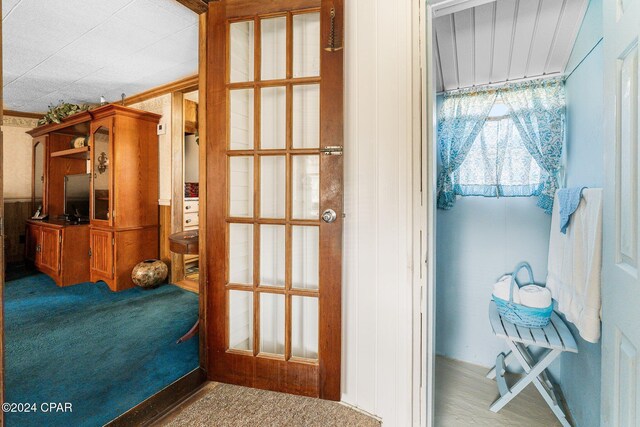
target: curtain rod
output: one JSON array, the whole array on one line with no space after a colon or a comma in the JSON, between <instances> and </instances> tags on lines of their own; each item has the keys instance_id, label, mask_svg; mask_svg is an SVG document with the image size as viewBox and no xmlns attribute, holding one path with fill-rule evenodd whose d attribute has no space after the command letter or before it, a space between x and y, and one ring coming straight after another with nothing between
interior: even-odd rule
<instances>
[{"instance_id":1,"label":"curtain rod","mask_svg":"<svg viewBox=\"0 0 640 427\"><path fill-rule=\"evenodd\" d=\"M549 79L554 78L560 77L564 74L560 72L555 72L557 73L552 73L541 76L532 77L516 79L493 83L479 85L475 85L464 87L448 90L437 92L436 95L441 95L447 93L453 93L457 91L468 89L482 89L486 88L503 86L507 84L525 82L529 81Z\"/></svg>"}]
</instances>

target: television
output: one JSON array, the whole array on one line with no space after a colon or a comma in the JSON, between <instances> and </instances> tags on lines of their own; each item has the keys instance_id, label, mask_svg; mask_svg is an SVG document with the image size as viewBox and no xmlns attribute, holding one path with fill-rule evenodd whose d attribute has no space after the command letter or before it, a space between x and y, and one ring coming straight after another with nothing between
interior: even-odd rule
<instances>
[{"instance_id":1,"label":"television","mask_svg":"<svg viewBox=\"0 0 640 427\"><path fill-rule=\"evenodd\" d=\"M64 196L64 213L67 218L71 215L73 215L81 219L89 219L90 201L90 174L65 175Z\"/></svg>"}]
</instances>

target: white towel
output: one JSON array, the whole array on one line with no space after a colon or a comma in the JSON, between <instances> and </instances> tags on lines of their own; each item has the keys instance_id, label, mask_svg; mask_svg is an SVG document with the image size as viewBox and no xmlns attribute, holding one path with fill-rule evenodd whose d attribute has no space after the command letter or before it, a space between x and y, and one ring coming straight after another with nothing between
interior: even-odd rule
<instances>
[{"instance_id":1,"label":"white towel","mask_svg":"<svg viewBox=\"0 0 640 427\"><path fill-rule=\"evenodd\" d=\"M551 292L547 289L543 287L536 285L527 285L520 288L519 292L521 303L522 305L533 308L546 308L551 305L552 299Z\"/></svg>"},{"instance_id":2,"label":"white towel","mask_svg":"<svg viewBox=\"0 0 640 427\"><path fill-rule=\"evenodd\" d=\"M509 301L511 281L512 275L503 275L493 286L493 295L499 298L504 300ZM513 302L520 305L520 301L519 288L515 284L513 292Z\"/></svg>"},{"instance_id":3,"label":"white towel","mask_svg":"<svg viewBox=\"0 0 640 427\"><path fill-rule=\"evenodd\" d=\"M560 232L559 221L559 204L556 197L553 210L548 261L548 273L546 286L551 292L554 299L558 301L558 310L565 314L567 320L574 323L583 339L593 343L599 342L600 334L602 234L602 189L585 189L580 203L572 218L566 235Z\"/></svg>"}]
</instances>

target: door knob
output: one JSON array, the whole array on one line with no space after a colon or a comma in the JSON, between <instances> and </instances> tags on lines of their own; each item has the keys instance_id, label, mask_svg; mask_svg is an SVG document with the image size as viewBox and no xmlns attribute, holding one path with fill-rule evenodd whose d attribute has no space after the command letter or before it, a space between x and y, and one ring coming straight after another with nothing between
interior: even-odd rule
<instances>
[{"instance_id":1,"label":"door knob","mask_svg":"<svg viewBox=\"0 0 640 427\"><path fill-rule=\"evenodd\" d=\"M322 214L322 220L327 223L332 223L337 219L337 215L335 211L331 209L326 209Z\"/></svg>"}]
</instances>

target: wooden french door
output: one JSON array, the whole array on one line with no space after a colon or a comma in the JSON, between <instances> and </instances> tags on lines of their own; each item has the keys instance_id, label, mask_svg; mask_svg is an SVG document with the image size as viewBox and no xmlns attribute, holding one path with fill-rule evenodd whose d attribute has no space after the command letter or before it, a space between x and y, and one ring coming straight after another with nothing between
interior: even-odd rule
<instances>
[{"instance_id":1,"label":"wooden french door","mask_svg":"<svg viewBox=\"0 0 640 427\"><path fill-rule=\"evenodd\" d=\"M207 348L208 375L212 380L334 400L340 400L341 332L341 291L343 204L343 58L341 44L343 9L341 0L287 0L263 2L248 0L223 0L209 3L207 47L207 167L206 202Z\"/></svg>"}]
</instances>

